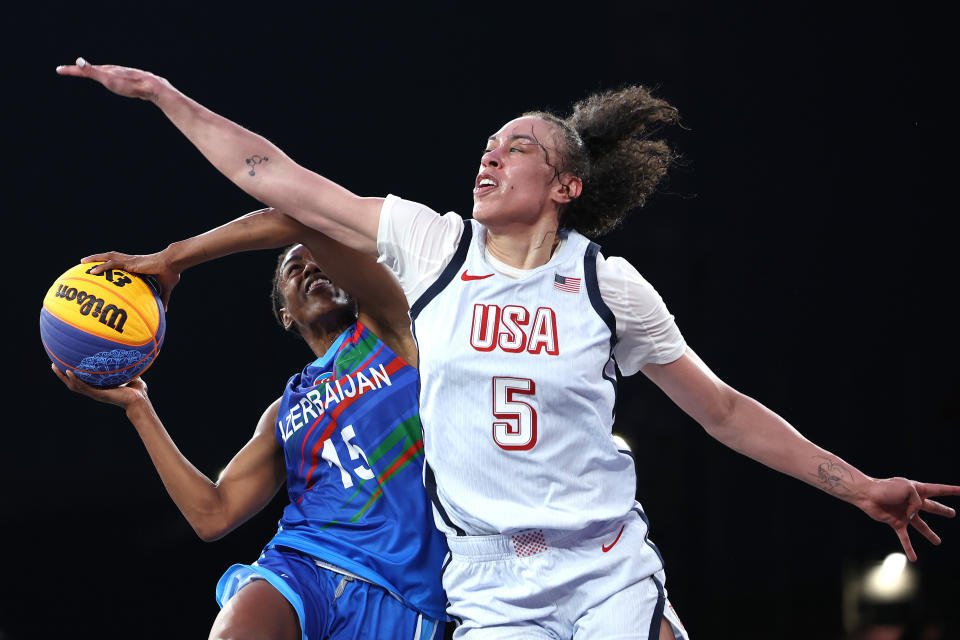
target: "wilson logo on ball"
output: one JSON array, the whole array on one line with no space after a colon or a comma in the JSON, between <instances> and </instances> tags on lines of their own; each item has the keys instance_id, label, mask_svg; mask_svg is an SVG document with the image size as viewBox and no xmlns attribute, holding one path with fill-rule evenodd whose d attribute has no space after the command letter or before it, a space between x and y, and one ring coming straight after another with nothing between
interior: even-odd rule
<instances>
[{"instance_id":1,"label":"wilson logo on ball","mask_svg":"<svg viewBox=\"0 0 960 640\"><path fill-rule=\"evenodd\" d=\"M61 297L69 301L75 300L80 307L79 312L83 315L91 315L95 318L99 317L99 321L120 333L123 333L123 326L127 318L127 312L110 303L104 310L105 300L83 291L79 291L74 287L67 288L67 285L60 284L54 297Z\"/></svg>"}]
</instances>

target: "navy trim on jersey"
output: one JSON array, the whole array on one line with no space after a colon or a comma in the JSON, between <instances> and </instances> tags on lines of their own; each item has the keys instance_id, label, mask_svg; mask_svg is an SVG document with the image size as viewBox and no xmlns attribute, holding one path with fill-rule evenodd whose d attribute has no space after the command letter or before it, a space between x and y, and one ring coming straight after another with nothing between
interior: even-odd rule
<instances>
[{"instance_id":1,"label":"navy trim on jersey","mask_svg":"<svg viewBox=\"0 0 960 640\"><path fill-rule=\"evenodd\" d=\"M448 553L441 568L441 579L452 560L452 553L448 552ZM453 620L458 627L463 624L462 618L453 615L448 613L448 617ZM448 609L450 604L448 599Z\"/></svg>"},{"instance_id":2,"label":"navy trim on jersey","mask_svg":"<svg viewBox=\"0 0 960 640\"><path fill-rule=\"evenodd\" d=\"M465 536L466 532L454 523L453 523L440 502L437 490L437 486L435 476L429 464L425 460L424 465L424 481L427 492L434 506L444 522L451 528L455 530L458 536Z\"/></svg>"},{"instance_id":3,"label":"navy trim on jersey","mask_svg":"<svg viewBox=\"0 0 960 640\"><path fill-rule=\"evenodd\" d=\"M651 624L649 632L649 640L658 640L660 636L659 634L665 605L665 596L663 586L655 576L651 576L657 588L658 596L657 604L651 620Z\"/></svg>"},{"instance_id":4,"label":"navy trim on jersey","mask_svg":"<svg viewBox=\"0 0 960 640\"><path fill-rule=\"evenodd\" d=\"M641 509L634 507L632 511L636 512L646 525L647 529L644 539L645 543L653 549L659 558L661 563L661 568L665 570L665 565L662 554L657 546L653 542L649 540L650 528L651 530L649 520L645 514Z\"/></svg>"},{"instance_id":5,"label":"navy trim on jersey","mask_svg":"<svg viewBox=\"0 0 960 640\"><path fill-rule=\"evenodd\" d=\"M415 321L420 312L435 297L453 280L465 260L472 241L472 224L470 220L463 220L464 228L460 238L458 247L452 259L434 282L417 300L411 307L410 312L411 319Z\"/></svg>"},{"instance_id":6,"label":"navy trim on jersey","mask_svg":"<svg viewBox=\"0 0 960 640\"><path fill-rule=\"evenodd\" d=\"M610 352L611 358L618 339L616 333L616 323L615 316L603 300L600 292L596 267L596 262L600 249L598 244L590 242L585 252L584 259L584 276L589 299L595 311L607 326L610 332ZM614 391L614 400L612 414L614 418L616 414L617 396L617 380L608 376L605 371L601 371L601 376L612 384Z\"/></svg>"},{"instance_id":7,"label":"navy trim on jersey","mask_svg":"<svg viewBox=\"0 0 960 640\"><path fill-rule=\"evenodd\" d=\"M584 259L584 270L588 293L591 304L610 330L611 334L611 352L617 341L615 317L600 295L596 266L596 262L600 248L598 244L590 242L585 252Z\"/></svg>"},{"instance_id":8,"label":"navy trim on jersey","mask_svg":"<svg viewBox=\"0 0 960 640\"><path fill-rule=\"evenodd\" d=\"M410 311L411 323L411 330L414 341L418 344L415 321L420 312L451 282L465 261L472 239L472 223L468 220L464 220L464 226L456 252L451 260L431 286L423 293L411 307ZM458 536L465 536L466 532L452 521L442 505L438 495L435 476L430 465L424 460L424 484L431 501L442 519L450 528L454 529ZM427 425L422 425L424 440L427 436ZM421 382L418 376L418 397L420 392L419 386Z\"/></svg>"}]
</instances>

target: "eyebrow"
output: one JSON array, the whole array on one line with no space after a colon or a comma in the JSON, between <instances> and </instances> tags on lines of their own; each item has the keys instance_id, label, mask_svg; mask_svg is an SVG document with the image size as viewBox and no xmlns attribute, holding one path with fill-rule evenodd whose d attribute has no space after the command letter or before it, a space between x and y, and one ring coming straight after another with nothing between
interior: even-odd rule
<instances>
[{"instance_id":1,"label":"eyebrow","mask_svg":"<svg viewBox=\"0 0 960 640\"><path fill-rule=\"evenodd\" d=\"M292 255L285 260L280 267L281 271L285 270L288 265L292 262L296 260L302 260L301 256L294 254L296 255Z\"/></svg>"},{"instance_id":2,"label":"eyebrow","mask_svg":"<svg viewBox=\"0 0 960 640\"><path fill-rule=\"evenodd\" d=\"M510 136L507 140L510 141L518 139L522 139L527 140L535 144L540 144L534 137L527 135L519 134L515 134ZM495 141L497 140L496 135L492 135L488 137L488 142Z\"/></svg>"}]
</instances>

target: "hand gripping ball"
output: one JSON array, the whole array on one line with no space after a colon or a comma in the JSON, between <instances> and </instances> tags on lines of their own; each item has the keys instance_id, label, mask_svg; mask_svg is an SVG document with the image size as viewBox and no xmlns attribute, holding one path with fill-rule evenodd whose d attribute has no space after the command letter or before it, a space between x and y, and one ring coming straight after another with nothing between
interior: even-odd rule
<instances>
[{"instance_id":1,"label":"hand gripping ball","mask_svg":"<svg viewBox=\"0 0 960 640\"><path fill-rule=\"evenodd\" d=\"M94 275L89 272L97 263L86 263L72 267L56 279L44 298L40 316L41 339L49 357L61 371L72 370L79 379L98 387L119 386L143 373L154 361L160 350L165 335L165 316L162 303L154 287L143 277L116 269Z\"/></svg>"}]
</instances>

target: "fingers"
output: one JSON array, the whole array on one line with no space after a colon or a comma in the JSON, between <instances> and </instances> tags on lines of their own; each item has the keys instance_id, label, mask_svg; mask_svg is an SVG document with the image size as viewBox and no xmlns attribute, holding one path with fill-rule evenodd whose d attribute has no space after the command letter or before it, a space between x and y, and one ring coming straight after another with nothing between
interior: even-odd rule
<instances>
[{"instance_id":1,"label":"fingers","mask_svg":"<svg viewBox=\"0 0 960 640\"><path fill-rule=\"evenodd\" d=\"M76 379L70 370L62 371L53 363L51 363L51 368L55 374L66 386L72 390L74 390Z\"/></svg>"},{"instance_id":2,"label":"fingers","mask_svg":"<svg viewBox=\"0 0 960 640\"><path fill-rule=\"evenodd\" d=\"M108 258L100 264L95 266L90 269L90 273L93 275L98 275L109 269L117 269L122 267L115 258Z\"/></svg>"},{"instance_id":3,"label":"fingers","mask_svg":"<svg viewBox=\"0 0 960 640\"><path fill-rule=\"evenodd\" d=\"M918 515L910 519L910 525L914 527L918 531L930 542L935 545L939 545L941 541L940 537L932 531L932 530L922 518Z\"/></svg>"},{"instance_id":4,"label":"fingers","mask_svg":"<svg viewBox=\"0 0 960 640\"><path fill-rule=\"evenodd\" d=\"M960 486L954 485L927 483L921 483L916 483L918 490L922 497L935 496L956 495L960 495Z\"/></svg>"},{"instance_id":5,"label":"fingers","mask_svg":"<svg viewBox=\"0 0 960 640\"><path fill-rule=\"evenodd\" d=\"M81 263L98 262L104 262L113 258L116 254L116 252L108 252L93 254L85 257L81 259Z\"/></svg>"},{"instance_id":6,"label":"fingers","mask_svg":"<svg viewBox=\"0 0 960 640\"><path fill-rule=\"evenodd\" d=\"M94 66L89 63L82 57L78 57L74 65L61 65L56 68L56 72L61 75L66 75L78 77L86 77L90 76Z\"/></svg>"},{"instance_id":7,"label":"fingers","mask_svg":"<svg viewBox=\"0 0 960 640\"><path fill-rule=\"evenodd\" d=\"M930 499L924 499L921 505L921 509L925 511L933 514L951 518L956 515L956 511L952 508Z\"/></svg>"},{"instance_id":8,"label":"fingers","mask_svg":"<svg viewBox=\"0 0 960 640\"><path fill-rule=\"evenodd\" d=\"M56 72L60 75L77 76L81 77L85 75L81 69L75 65L61 65L56 68Z\"/></svg>"},{"instance_id":9,"label":"fingers","mask_svg":"<svg viewBox=\"0 0 960 640\"><path fill-rule=\"evenodd\" d=\"M913 548L908 534L908 530L906 526L903 526L896 529L895 530L907 557L911 562L916 562L917 556Z\"/></svg>"},{"instance_id":10,"label":"fingers","mask_svg":"<svg viewBox=\"0 0 960 640\"><path fill-rule=\"evenodd\" d=\"M51 368L55 375L69 388L70 384L69 381L63 372L53 363L51 363Z\"/></svg>"},{"instance_id":11,"label":"fingers","mask_svg":"<svg viewBox=\"0 0 960 640\"><path fill-rule=\"evenodd\" d=\"M86 385L75 376L71 370L61 371L55 364L51 363L51 368L55 374L68 389L75 392L84 392Z\"/></svg>"},{"instance_id":12,"label":"fingers","mask_svg":"<svg viewBox=\"0 0 960 640\"><path fill-rule=\"evenodd\" d=\"M83 57L78 57L75 64L71 65L61 65L56 68L56 72L61 75L90 78L108 87L109 80L117 69L121 69L114 65L94 65L88 62Z\"/></svg>"},{"instance_id":13,"label":"fingers","mask_svg":"<svg viewBox=\"0 0 960 640\"><path fill-rule=\"evenodd\" d=\"M55 364L51 363L51 368L55 374L66 386L72 390L76 390L76 384L77 380L74 374L68 369L65 371L61 371Z\"/></svg>"},{"instance_id":14,"label":"fingers","mask_svg":"<svg viewBox=\"0 0 960 640\"><path fill-rule=\"evenodd\" d=\"M89 272L93 275L98 275L110 269L130 270L128 266L132 260L132 256L115 252L108 252L106 253L96 254L82 258L81 263L99 262L102 263L92 267Z\"/></svg>"},{"instance_id":15,"label":"fingers","mask_svg":"<svg viewBox=\"0 0 960 640\"><path fill-rule=\"evenodd\" d=\"M913 520L917 516L919 511L922 507L923 499L916 490L912 490L908 499L908 503L906 511L908 522Z\"/></svg>"}]
</instances>

